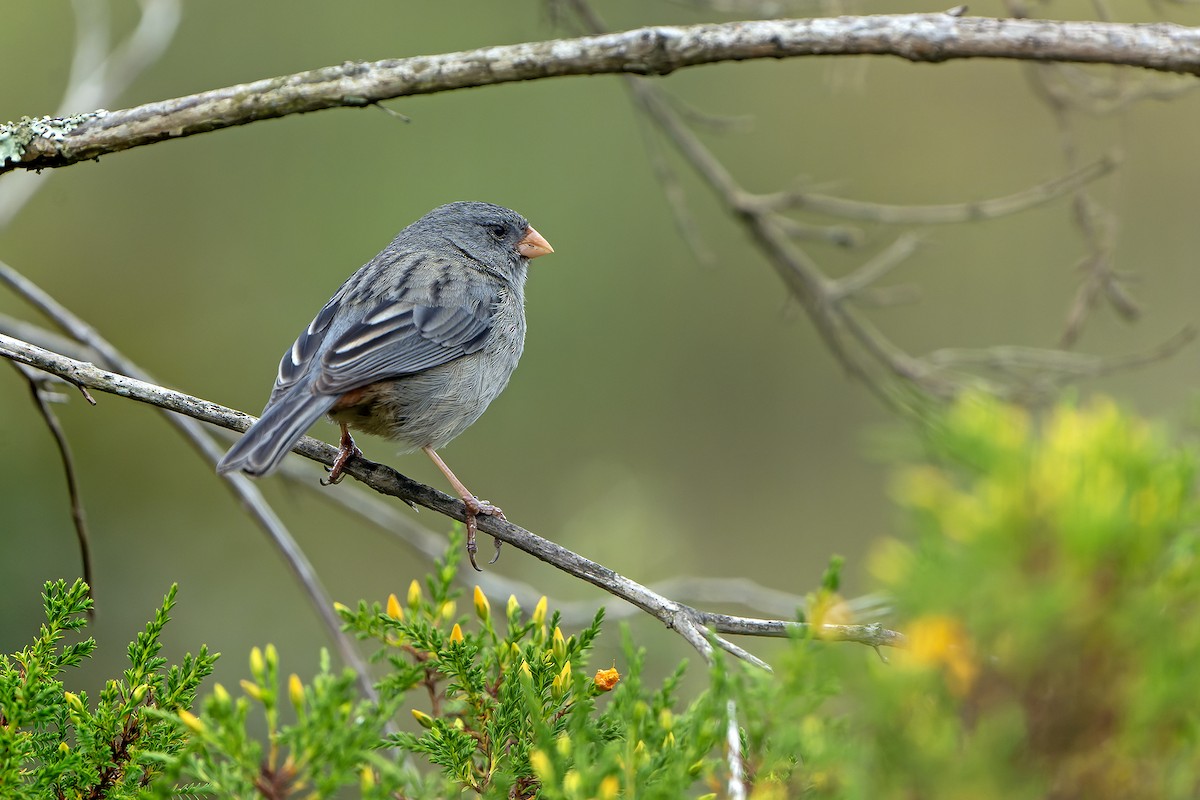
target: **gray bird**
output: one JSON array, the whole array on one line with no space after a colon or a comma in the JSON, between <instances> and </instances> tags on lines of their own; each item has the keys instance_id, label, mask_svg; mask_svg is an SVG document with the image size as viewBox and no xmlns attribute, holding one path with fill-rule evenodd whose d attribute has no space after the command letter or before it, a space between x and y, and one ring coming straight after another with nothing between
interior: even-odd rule
<instances>
[{"instance_id":1,"label":"gray bird","mask_svg":"<svg viewBox=\"0 0 1200 800\"><path fill-rule=\"evenodd\" d=\"M435 209L400 232L389 246L350 277L298 337L281 360L275 385L262 415L217 463L218 474L239 470L253 476L268 475L316 420L326 413L341 426L340 450L325 484L339 483L347 462L361 454L348 429L380 435L400 443L403 452L425 451L467 505L468 554L475 569L476 518L479 514L505 517L500 509L473 496L435 452L474 423L507 384L523 350L525 334L524 290L529 260L554 251L547 241L517 212L485 202L455 202Z\"/></svg>"}]
</instances>

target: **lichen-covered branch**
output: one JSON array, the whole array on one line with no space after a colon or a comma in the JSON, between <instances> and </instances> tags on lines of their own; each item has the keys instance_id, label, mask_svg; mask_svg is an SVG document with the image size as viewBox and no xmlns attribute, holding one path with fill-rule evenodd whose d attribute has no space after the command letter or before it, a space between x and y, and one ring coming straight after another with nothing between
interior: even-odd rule
<instances>
[{"instance_id":1,"label":"lichen-covered branch","mask_svg":"<svg viewBox=\"0 0 1200 800\"><path fill-rule=\"evenodd\" d=\"M142 145L267 119L337 107L361 107L400 97L504 83L574 75L618 74L665 75L682 68L728 61L840 55L889 55L920 63L983 57L1042 62L1051 61L1116 64L1174 73L1200 74L1200 30L1167 23L1139 24L960 17L945 13L753 21L685 26L659 26L585 37L489 47L470 51L368 62L352 62L114 111L85 110L78 117L28 119L0 127L0 172L62 166Z\"/></svg>"}]
</instances>

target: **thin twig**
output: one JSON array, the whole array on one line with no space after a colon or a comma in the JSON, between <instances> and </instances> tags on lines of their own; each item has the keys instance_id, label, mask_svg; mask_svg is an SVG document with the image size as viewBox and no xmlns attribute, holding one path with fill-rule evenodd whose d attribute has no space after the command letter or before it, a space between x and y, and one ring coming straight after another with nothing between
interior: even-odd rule
<instances>
[{"instance_id":1,"label":"thin twig","mask_svg":"<svg viewBox=\"0 0 1200 800\"><path fill-rule=\"evenodd\" d=\"M95 599L95 585L92 567L90 540L82 497L73 456L65 431L49 404L43 384L45 374L31 367L15 362L10 362L27 380L33 401L55 441L63 466L70 502L71 514L80 553L82 576L88 588L90 598ZM95 618L95 604L88 608L88 618Z\"/></svg>"},{"instance_id":2,"label":"thin twig","mask_svg":"<svg viewBox=\"0 0 1200 800\"><path fill-rule=\"evenodd\" d=\"M925 205L907 205L874 203L801 190L792 190L756 196L743 201L757 210L774 211L797 209L853 220L890 224L917 225L953 224L999 218L1024 211L1068 195L1116 170L1121 158L1111 153L1094 162L1073 169L1067 174L1003 197L956 203Z\"/></svg>"}]
</instances>

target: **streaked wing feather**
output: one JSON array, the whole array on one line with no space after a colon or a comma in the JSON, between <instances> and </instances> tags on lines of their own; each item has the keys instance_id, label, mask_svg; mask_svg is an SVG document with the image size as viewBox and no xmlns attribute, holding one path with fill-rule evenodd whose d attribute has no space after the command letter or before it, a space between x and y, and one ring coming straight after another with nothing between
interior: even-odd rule
<instances>
[{"instance_id":1,"label":"streaked wing feather","mask_svg":"<svg viewBox=\"0 0 1200 800\"><path fill-rule=\"evenodd\" d=\"M326 347L321 358L321 373L314 387L318 392L334 394L347 391L381 380L417 373L449 362L480 349L491 327L491 309L481 304L472 307L454 306L426 306L400 300L385 303L365 314L362 321L351 326Z\"/></svg>"},{"instance_id":2,"label":"streaked wing feather","mask_svg":"<svg viewBox=\"0 0 1200 800\"><path fill-rule=\"evenodd\" d=\"M339 291L319 312L286 352L281 359L278 370L276 383L272 391L268 406L295 384L308 372L313 360L318 354L337 310L343 292Z\"/></svg>"}]
</instances>

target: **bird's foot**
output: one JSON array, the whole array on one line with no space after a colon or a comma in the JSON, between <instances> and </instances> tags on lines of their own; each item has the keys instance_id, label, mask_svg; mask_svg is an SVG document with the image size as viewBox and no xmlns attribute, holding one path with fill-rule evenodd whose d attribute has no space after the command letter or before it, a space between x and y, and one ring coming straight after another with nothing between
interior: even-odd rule
<instances>
[{"instance_id":1,"label":"bird's foot","mask_svg":"<svg viewBox=\"0 0 1200 800\"><path fill-rule=\"evenodd\" d=\"M492 516L507 520L504 514L500 508L490 503L469 495L463 498L466 509L467 542L466 547L470 564L477 571L482 572L476 561L477 546L476 542L477 518L480 515ZM495 553L493 557L488 563L493 565L498 560L502 544L500 539L493 537L494 541Z\"/></svg>"},{"instance_id":2,"label":"bird's foot","mask_svg":"<svg viewBox=\"0 0 1200 800\"><path fill-rule=\"evenodd\" d=\"M357 447L347 429L343 426L341 439L339 445L339 450L327 478L320 481L321 485L328 486L338 484L344 477L344 470L347 464L354 458L363 456L363 452Z\"/></svg>"}]
</instances>

